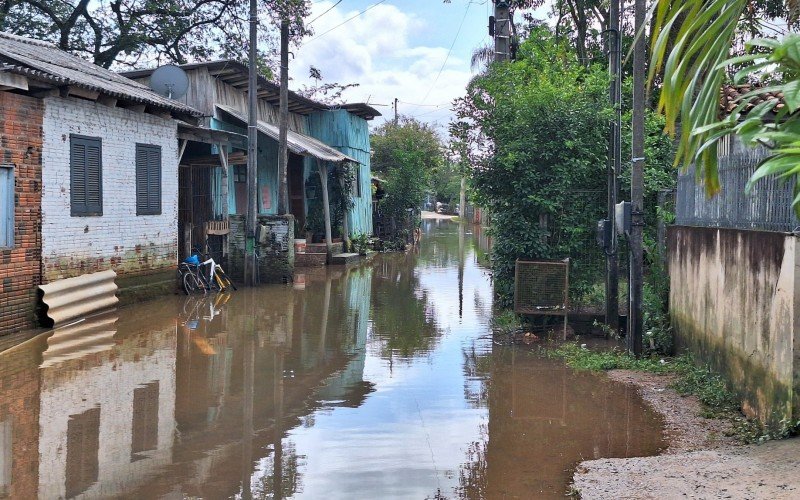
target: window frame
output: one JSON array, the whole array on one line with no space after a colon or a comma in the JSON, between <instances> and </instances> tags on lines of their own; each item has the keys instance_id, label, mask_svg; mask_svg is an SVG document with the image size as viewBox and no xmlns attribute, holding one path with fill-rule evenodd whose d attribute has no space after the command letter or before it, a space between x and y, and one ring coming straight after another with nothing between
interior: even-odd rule
<instances>
[{"instance_id":1,"label":"window frame","mask_svg":"<svg viewBox=\"0 0 800 500\"><path fill-rule=\"evenodd\" d=\"M161 215L163 212L163 154L161 145L141 143L136 143L134 156L135 178L135 182L136 186L135 190L136 212L136 216ZM149 189L150 183L150 168L149 159L146 163L147 173L146 171L147 181L147 199L146 207L142 208L140 204L139 193L139 165L137 159L140 149L147 151L157 151L158 155L158 166L157 170L158 184L158 197L157 208L153 208L149 205L151 193Z\"/></svg>"},{"instance_id":2,"label":"window frame","mask_svg":"<svg viewBox=\"0 0 800 500\"><path fill-rule=\"evenodd\" d=\"M103 151L102 144L102 138L98 137L75 134L70 134L69 138L70 150L69 162L70 178L70 215L73 217L90 217L103 215L103 160L102 155ZM85 197L82 208L75 203L75 192L74 188L76 181L74 174L73 158L72 153L74 141L85 143L87 146L96 143L99 151L98 157L99 205L98 210L93 210L87 207L88 189L88 180L84 172L84 193Z\"/></svg>"},{"instance_id":3,"label":"window frame","mask_svg":"<svg viewBox=\"0 0 800 500\"><path fill-rule=\"evenodd\" d=\"M0 207L0 217L7 217L7 226L5 235L0 235L0 248L14 248L15 242L15 201L16 195L15 191L16 185L15 176L16 172L14 164L0 164L0 169L8 171L10 181L7 187L7 193L1 193L0 203L8 204L4 207ZM7 213L2 210L7 210Z\"/></svg>"}]
</instances>

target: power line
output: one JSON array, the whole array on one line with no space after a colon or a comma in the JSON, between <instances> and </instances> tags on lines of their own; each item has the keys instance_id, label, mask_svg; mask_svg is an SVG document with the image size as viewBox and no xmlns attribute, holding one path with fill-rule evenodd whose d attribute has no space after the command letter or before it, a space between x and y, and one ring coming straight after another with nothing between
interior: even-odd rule
<instances>
[{"instance_id":1,"label":"power line","mask_svg":"<svg viewBox=\"0 0 800 500\"><path fill-rule=\"evenodd\" d=\"M319 15L307 23L305 25L309 26L318 19L320 18L332 10L342 2L344 0L338 0L335 4Z\"/></svg>"},{"instance_id":2,"label":"power line","mask_svg":"<svg viewBox=\"0 0 800 500\"><path fill-rule=\"evenodd\" d=\"M433 89L441 75L445 66L446 66L455 44L460 34L462 28L465 21L471 5L471 2L467 4L464 15L462 18L460 25L448 51L447 55L434 81L425 96L422 100L422 104L426 101Z\"/></svg>"},{"instance_id":3,"label":"power line","mask_svg":"<svg viewBox=\"0 0 800 500\"><path fill-rule=\"evenodd\" d=\"M385 2L387 0L381 0L367 8L330 29L304 43L302 46L304 46L313 41L336 29L350 21L360 16L366 12L379 5Z\"/></svg>"}]
</instances>

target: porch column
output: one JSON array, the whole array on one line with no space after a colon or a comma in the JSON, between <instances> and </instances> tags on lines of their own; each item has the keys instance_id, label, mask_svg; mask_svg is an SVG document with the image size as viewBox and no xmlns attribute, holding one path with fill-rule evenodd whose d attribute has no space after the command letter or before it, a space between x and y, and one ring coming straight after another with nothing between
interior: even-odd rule
<instances>
[{"instance_id":1,"label":"porch column","mask_svg":"<svg viewBox=\"0 0 800 500\"><path fill-rule=\"evenodd\" d=\"M331 220L329 200L327 167L321 160L317 159L317 165L322 187L323 205L325 228L327 258L330 259L332 252L332 241Z\"/></svg>"},{"instance_id":2,"label":"porch column","mask_svg":"<svg viewBox=\"0 0 800 500\"><path fill-rule=\"evenodd\" d=\"M222 169L221 175L222 183L221 187L222 205L222 216L224 220L228 220L229 215L228 194L229 185L228 184L228 154L227 147L220 144L218 146L220 153L219 153Z\"/></svg>"}]
</instances>

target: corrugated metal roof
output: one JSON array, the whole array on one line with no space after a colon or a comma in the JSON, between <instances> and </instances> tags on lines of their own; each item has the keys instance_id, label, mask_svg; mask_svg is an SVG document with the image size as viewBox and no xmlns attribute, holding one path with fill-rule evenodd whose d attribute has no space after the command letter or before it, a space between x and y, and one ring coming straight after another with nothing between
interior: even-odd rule
<instances>
[{"instance_id":1,"label":"corrugated metal roof","mask_svg":"<svg viewBox=\"0 0 800 500\"><path fill-rule=\"evenodd\" d=\"M160 108L200 117L200 112L189 106L162 96L139 83L66 52L49 43L15 35L0 31L0 59L4 63L3 70L23 75L57 85L73 85L115 97L151 105Z\"/></svg>"},{"instance_id":2,"label":"corrugated metal roof","mask_svg":"<svg viewBox=\"0 0 800 500\"><path fill-rule=\"evenodd\" d=\"M116 273L112 270L86 274L76 277L58 280L45 285L39 285L39 289L43 292L42 302L47 306L47 315L53 322L55 326L69 320L78 318L103 309L114 306L120 301L116 296L117 287L115 283Z\"/></svg>"},{"instance_id":3,"label":"corrugated metal roof","mask_svg":"<svg viewBox=\"0 0 800 500\"><path fill-rule=\"evenodd\" d=\"M289 130L287 135L288 149L295 154L310 156L317 158L323 161L338 162L348 161L358 163L357 161L333 148L314 138ZM258 121L257 126L259 131L263 133L277 141L279 140L279 128L275 125L262 121ZM247 124L247 117L240 111L232 107L216 103L215 107L241 121Z\"/></svg>"}]
</instances>

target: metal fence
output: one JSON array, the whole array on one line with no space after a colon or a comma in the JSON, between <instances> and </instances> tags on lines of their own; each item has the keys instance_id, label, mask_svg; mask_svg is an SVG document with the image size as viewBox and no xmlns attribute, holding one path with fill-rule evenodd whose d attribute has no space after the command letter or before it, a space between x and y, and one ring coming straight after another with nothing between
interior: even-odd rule
<instances>
[{"instance_id":1,"label":"metal fence","mask_svg":"<svg viewBox=\"0 0 800 500\"><path fill-rule=\"evenodd\" d=\"M676 205L676 223L680 225L763 230L785 232L793 232L800 224L791 207L793 199L793 182L783 182L771 176L761 180L755 184L749 194L745 193L746 184L758 165L767 155L766 148L749 148L736 141L728 140L719 146L719 174L721 193L709 199L703 185L697 182L693 168L679 175Z\"/></svg>"}]
</instances>

